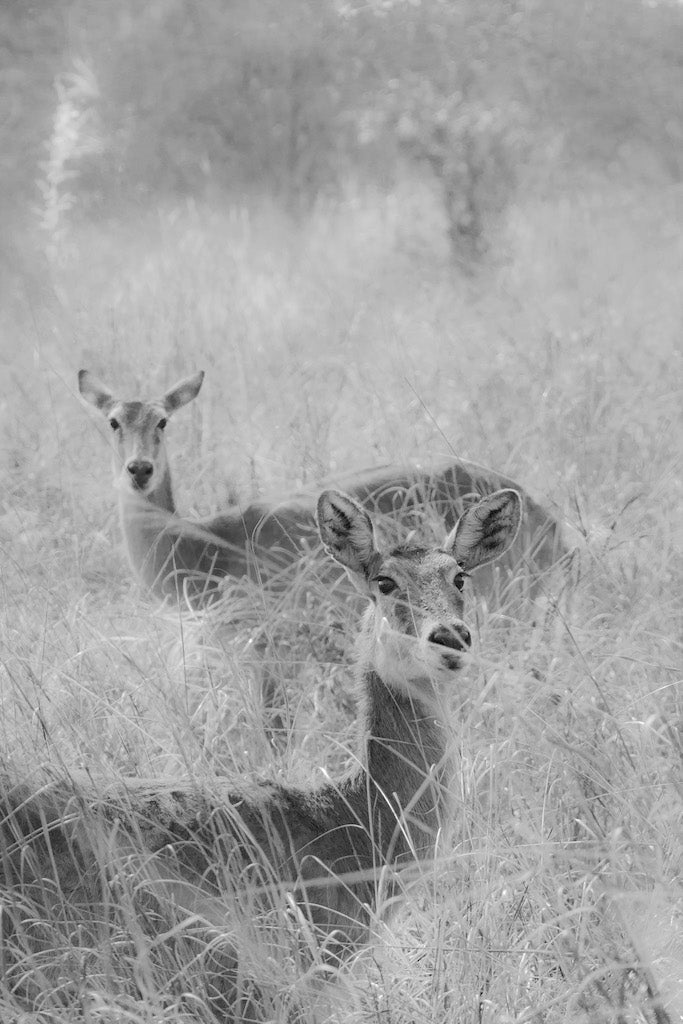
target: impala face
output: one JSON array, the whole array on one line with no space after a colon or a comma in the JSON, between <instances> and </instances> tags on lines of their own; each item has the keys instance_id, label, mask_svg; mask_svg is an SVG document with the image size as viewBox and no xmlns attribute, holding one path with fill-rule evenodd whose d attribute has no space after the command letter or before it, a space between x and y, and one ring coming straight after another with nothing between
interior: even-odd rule
<instances>
[{"instance_id":1,"label":"impala face","mask_svg":"<svg viewBox=\"0 0 683 1024\"><path fill-rule=\"evenodd\" d=\"M521 521L521 497L514 489L503 489L487 496L465 512L440 548L425 548L408 544L383 554L378 547L370 515L354 498L336 491L324 491L318 502L318 522L321 539L329 553L344 566L358 589L371 600L361 637L365 661L387 684L410 690L415 682L435 684L463 667L472 637L463 620L465 579L471 571L500 557L514 541Z\"/></svg>"},{"instance_id":2,"label":"impala face","mask_svg":"<svg viewBox=\"0 0 683 1024\"><path fill-rule=\"evenodd\" d=\"M114 448L121 472L120 479L122 485L137 493L149 496L164 483L168 470L164 433L169 417L198 394L203 380L203 371L179 382L160 398L147 402L118 400L104 384L86 370L80 370L79 375L79 389L84 400L98 409L107 420L114 436Z\"/></svg>"},{"instance_id":3,"label":"impala face","mask_svg":"<svg viewBox=\"0 0 683 1024\"><path fill-rule=\"evenodd\" d=\"M396 667L412 677L423 672L433 678L462 669L471 643L471 635L463 619L465 582L468 575L451 554L445 551L405 547L396 549L383 558L368 583L375 621L374 631L377 641L378 672L386 675L389 671L388 659L396 661Z\"/></svg>"},{"instance_id":4,"label":"impala face","mask_svg":"<svg viewBox=\"0 0 683 1024\"><path fill-rule=\"evenodd\" d=\"M114 445L119 464L123 471L120 478L122 483L141 493L152 493L168 468L163 434L169 418L162 403L123 402L114 405L106 414L114 439Z\"/></svg>"}]
</instances>

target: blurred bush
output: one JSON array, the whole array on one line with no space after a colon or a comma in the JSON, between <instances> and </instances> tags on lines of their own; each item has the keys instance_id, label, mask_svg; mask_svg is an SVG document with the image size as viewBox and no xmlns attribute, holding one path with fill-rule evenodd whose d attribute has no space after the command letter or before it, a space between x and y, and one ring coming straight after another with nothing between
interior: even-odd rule
<instances>
[{"instance_id":1,"label":"blurred bush","mask_svg":"<svg viewBox=\"0 0 683 1024\"><path fill-rule=\"evenodd\" d=\"M683 9L680 4L634 0L515 0L347 0L203 0L158 0L92 4L89 0L51 0L50 4L5 4L0 11L0 61L5 113L0 124L0 167L6 211L42 199L55 151L62 151L62 182L71 180L81 213L118 204L147 203L150 195L271 195L293 213L303 213L321 197L337 196L364 181L387 188L408 168L430 178L439 197L453 255L467 263L485 251L496 220L520 188L556 188L579 168L614 177L679 181L683 172L683 63ZM88 139L65 154L60 134L75 126L65 115L65 87L86 79L89 87L76 98L77 115L88 125Z\"/></svg>"}]
</instances>

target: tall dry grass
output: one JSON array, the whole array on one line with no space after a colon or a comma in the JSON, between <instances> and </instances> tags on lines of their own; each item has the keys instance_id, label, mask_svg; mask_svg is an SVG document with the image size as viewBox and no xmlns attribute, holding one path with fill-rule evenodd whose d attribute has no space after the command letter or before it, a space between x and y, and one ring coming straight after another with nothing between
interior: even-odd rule
<instances>
[{"instance_id":1,"label":"tall dry grass","mask_svg":"<svg viewBox=\"0 0 683 1024\"><path fill-rule=\"evenodd\" d=\"M458 756L456 821L399 915L317 1006L307 983L321 969L316 948L267 949L242 921L250 962L267 967L271 1019L280 1020L298 997L303 1019L392 1022L662 1021L683 1015L681 891L681 574L681 390L680 211L676 195L642 196L598 188L562 200L529 201L511 213L498 263L467 283L453 277L429 199L410 190L389 199L371 196L315 211L305 223L293 226L272 209L184 208L70 230L71 259L53 273L54 299L7 327L8 363L0 408L4 486L0 503L0 736L5 771L38 782L79 768L94 777L190 775L210 783L217 775L261 773L308 781L321 765L342 764L353 735L347 668L337 663L334 595L319 594L308 613L330 632L330 650L296 637L281 643L270 667L300 699L285 749L275 751L264 736L254 684L253 621L239 615L244 592L236 587L233 626L207 640L196 625L150 607L131 582L118 532L105 429L77 402L76 371L84 365L126 393L152 395L195 367L207 369L205 391L170 427L180 508L204 514L253 495L280 495L356 467L454 452L506 471L565 518L582 552L572 614L555 638L540 637L523 624L494 630L482 608L470 611L478 657L453 697L453 744ZM13 990L16 972L0 978L3 1021L203 1021L195 947L154 941L124 915L101 948L80 946L54 913L50 949L25 956L22 979L38 993L30 1013ZM287 603L266 609L275 632L291 619Z\"/></svg>"}]
</instances>

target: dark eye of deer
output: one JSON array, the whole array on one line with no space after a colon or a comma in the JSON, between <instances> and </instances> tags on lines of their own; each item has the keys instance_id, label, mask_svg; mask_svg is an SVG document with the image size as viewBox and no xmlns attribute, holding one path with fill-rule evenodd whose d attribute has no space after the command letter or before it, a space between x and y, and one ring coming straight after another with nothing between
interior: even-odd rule
<instances>
[{"instance_id":1,"label":"dark eye of deer","mask_svg":"<svg viewBox=\"0 0 683 1024\"><path fill-rule=\"evenodd\" d=\"M162 432L165 428L167 424L167 418L163 418L159 421L158 425L158 429L162 430Z\"/></svg>"},{"instance_id":2,"label":"dark eye of deer","mask_svg":"<svg viewBox=\"0 0 683 1024\"><path fill-rule=\"evenodd\" d=\"M112 429L112 430L117 431L120 427L120 426L119 422L113 417L109 419L109 423Z\"/></svg>"},{"instance_id":3,"label":"dark eye of deer","mask_svg":"<svg viewBox=\"0 0 683 1024\"><path fill-rule=\"evenodd\" d=\"M455 575L453 582L454 587L459 591L462 592L464 588L466 579L468 578L469 574L464 572L460 572Z\"/></svg>"},{"instance_id":4,"label":"dark eye of deer","mask_svg":"<svg viewBox=\"0 0 683 1024\"><path fill-rule=\"evenodd\" d=\"M398 585L393 579L387 576L379 576L376 581L378 585L378 588L383 595L389 595L397 589Z\"/></svg>"}]
</instances>

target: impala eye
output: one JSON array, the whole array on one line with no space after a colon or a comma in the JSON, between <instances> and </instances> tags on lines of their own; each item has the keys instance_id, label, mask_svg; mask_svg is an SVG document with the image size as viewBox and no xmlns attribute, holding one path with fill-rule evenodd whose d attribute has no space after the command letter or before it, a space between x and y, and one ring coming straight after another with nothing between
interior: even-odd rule
<instances>
[{"instance_id":1,"label":"impala eye","mask_svg":"<svg viewBox=\"0 0 683 1024\"><path fill-rule=\"evenodd\" d=\"M113 417L109 419L109 423L112 430L116 431L120 429L120 425L118 421L114 418Z\"/></svg>"},{"instance_id":2,"label":"impala eye","mask_svg":"<svg viewBox=\"0 0 683 1024\"><path fill-rule=\"evenodd\" d=\"M167 424L167 420L166 418L162 418L158 423L158 429L162 430L162 432L165 428Z\"/></svg>"},{"instance_id":3,"label":"impala eye","mask_svg":"<svg viewBox=\"0 0 683 1024\"><path fill-rule=\"evenodd\" d=\"M458 591L462 592L464 588L466 579L469 578L469 574L465 572L459 572L454 575L453 584Z\"/></svg>"},{"instance_id":4,"label":"impala eye","mask_svg":"<svg viewBox=\"0 0 683 1024\"><path fill-rule=\"evenodd\" d=\"M384 595L389 595L399 587L395 580L387 576L378 576L376 579L379 591Z\"/></svg>"}]
</instances>

